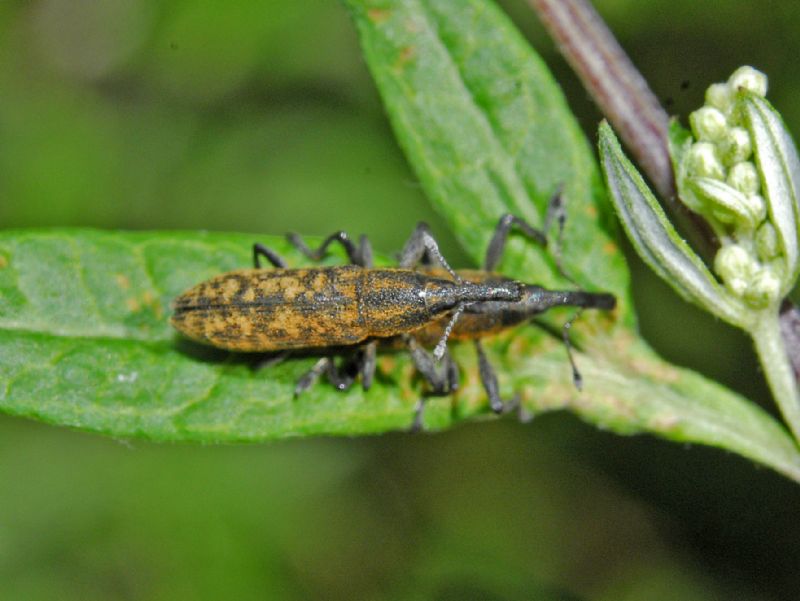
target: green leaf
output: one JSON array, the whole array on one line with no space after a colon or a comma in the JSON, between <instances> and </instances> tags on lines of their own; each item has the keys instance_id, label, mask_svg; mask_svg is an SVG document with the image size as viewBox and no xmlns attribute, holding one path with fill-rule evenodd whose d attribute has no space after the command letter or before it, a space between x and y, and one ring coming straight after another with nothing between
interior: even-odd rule
<instances>
[{"instance_id":1,"label":"green leaf","mask_svg":"<svg viewBox=\"0 0 800 601\"><path fill-rule=\"evenodd\" d=\"M564 244L564 265L589 289L615 291L621 306L613 315L587 311L573 329L580 346L575 358L584 376L585 390L576 391L560 337L527 326L500 337L486 348L498 372L504 399L518 393L527 412L570 409L596 425L622 433L653 432L671 439L719 446L742 454L800 481L800 455L782 428L758 407L697 375L663 363L636 337L627 289L628 275L613 239L613 227L591 154L550 75L502 14L488 2L403 1L348 2L398 135L425 187L476 261L480 260L498 216L509 210L539 224L549 195L563 182L567 188L569 217ZM342 394L322 382L297 399L291 398L296 379L313 364L314 358L297 358L256 371L252 358L199 347L181 339L168 327L169 303L179 293L209 276L250 264L251 235L174 233L107 233L83 230L11 231L0 234L0 410L115 436L177 441L251 441L316 434L359 434L408 428L424 386L404 352L380 354L376 382L367 394L357 386ZM452 344L453 353L462 370L461 389L450 397L428 399L425 427L437 430L489 412L471 344ZM550 258L522 239L514 238L502 271L548 285L564 285ZM306 264L281 238L260 239L296 265ZM553 311L559 323L570 313ZM328 262L343 262L339 253Z\"/></svg>"},{"instance_id":2,"label":"green leaf","mask_svg":"<svg viewBox=\"0 0 800 601\"><path fill-rule=\"evenodd\" d=\"M765 98L748 92L744 99L744 117L753 139L754 153L762 179L771 221L780 239L789 275L783 294L788 294L796 281L800 266L800 253L798 237L798 223L800 216L800 161L790 134L780 115Z\"/></svg>"},{"instance_id":3,"label":"green leaf","mask_svg":"<svg viewBox=\"0 0 800 601\"><path fill-rule=\"evenodd\" d=\"M115 436L177 441L251 441L313 434L358 434L408 428L423 389L405 353L381 354L377 381L367 394L356 386L344 394L321 382L296 400L291 396L296 380L315 360L298 358L257 370L251 358L196 346L179 338L168 323L170 301L186 288L217 273L248 265L252 236L231 234L101 232L86 230L0 232L0 410ZM539 328L524 328L500 338L489 350L499 372L505 397L518 390L526 409L533 412L569 408L599 426L623 433L650 431L669 438L724 446L800 480L800 459L783 430L759 408L692 373L665 365L629 334L608 335L609 317L580 320L589 344L576 358L585 378L585 391L575 391L562 344ZM452 345L462 371L462 388L452 397L428 400L425 427L439 429L488 411L470 345ZM269 238L262 241L284 255L292 266L304 263L282 239ZM335 255L327 263L342 262Z\"/></svg>"},{"instance_id":4,"label":"green leaf","mask_svg":"<svg viewBox=\"0 0 800 601\"><path fill-rule=\"evenodd\" d=\"M694 251L680 236L670 222L642 177L624 154L615 135L608 124L603 122L600 127L600 154L609 188L619 216L629 237L641 258L685 299L700 306L734 325L741 327L746 323L748 313L745 307L729 295Z\"/></svg>"},{"instance_id":5,"label":"green leaf","mask_svg":"<svg viewBox=\"0 0 800 601\"><path fill-rule=\"evenodd\" d=\"M568 272L591 290L609 290L625 297L628 287L627 272L615 242L615 228L592 152L551 73L505 15L493 3L482 0L346 0L358 28L365 57L379 89L396 134L431 201L447 221L476 264L481 262L495 223L503 213L512 212L535 226L541 225L548 199L563 184L568 216L562 255ZM512 240L503 267L503 272L552 287L567 283L554 271L552 258L522 240ZM625 320L631 316L626 298L620 310Z\"/></svg>"}]
</instances>

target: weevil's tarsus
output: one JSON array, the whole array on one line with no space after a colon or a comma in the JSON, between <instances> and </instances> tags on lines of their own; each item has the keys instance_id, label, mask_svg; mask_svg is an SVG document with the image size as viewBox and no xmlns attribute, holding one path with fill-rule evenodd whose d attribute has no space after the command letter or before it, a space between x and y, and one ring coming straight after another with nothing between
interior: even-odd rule
<instances>
[{"instance_id":1,"label":"weevil's tarsus","mask_svg":"<svg viewBox=\"0 0 800 601\"><path fill-rule=\"evenodd\" d=\"M544 222L544 232L548 232L554 221L557 223L557 228L556 248L560 249L566 222L566 204L563 192L564 184L560 184L555 192L549 200Z\"/></svg>"},{"instance_id":2,"label":"weevil's tarsus","mask_svg":"<svg viewBox=\"0 0 800 601\"><path fill-rule=\"evenodd\" d=\"M413 362L417 370L423 377L429 386L431 395L438 396L448 395L457 388L457 368L446 348L441 359L437 359L434 355L423 348L412 335L404 335L403 339L410 353Z\"/></svg>"},{"instance_id":3,"label":"weevil's tarsus","mask_svg":"<svg viewBox=\"0 0 800 601\"><path fill-rule=\"evenodd\" d=\"M300 252L308 258L314 261L320 261L326 256L329 246L335 242L340 244L344 249L351 264L370 268L373 264L373 255L371 245L367 237L363 234L360 238L358 246L354 244L347 233L343 231L338 231L328 236L317 249L313 250L305 243L301 236L295 233L291 233L287 234L287 240Z\"/></svg>"},{"instance_id":4,"label":"weevil's tarsus","mask_svg":"<svg viewBox=\"0 0 800 601\"><path fill-rule=\"evenodd\" d=\"M428 226L425 222L420 222L415 229L401 252L399 260L399 267L410 269L421 263L433 262L434 260L446 270L456 282L462 282L462 278L451 268L439 250L438 244L432 235Z\"/></svg>"},{"instance_id":5,"label":"weevil's tarsus","mask_svg":"<svg viewBox=\"0 0 800 601\"><path fill-rule=\"evenodd\" d=\"M411 424L408 429L408 433L417 433L424 430L424 426L423 417L426 400L426 396L420 396L414 408L413 419Z\"/></svg>"},{"instance_id":6,"label":"weevil's tarsus","mask_svg":"<svg viewBox=\"0 0 800 601\"><path fill-rule=\"evenodd\" d=\"M258 269L261 268L260 257L266 258L274 267L281 268L286 268L286 262L282 257L270 249L259 243L255 243L253 246L253 261L254 267Z\"/></svg>"},{"instance_id":7,"label":"weevil's tarsus","mask_svg":"<svg viewBox=\"0 0 800 601\"><path fill-rule=\"evenodd\" d=\"M557 225L557 233L555 243L550 250L559 274L575 286L581 287L576 281L566 270L563 265L562 255L563 247L563 238L567 216L566 211L566 202L563 193L563 184L561 184L549 201L544 224L544 232L550 231L551 226L554 220Z\"/></svg>"},{"instance_id":8,"label":"weevil's tarsus","mask_svg":"<svg viewBox=\"0 0 800 601\"><path fill-rule=\"evenodd\" d=\"M299 379L296 385L294 393L295 398L296 398L316 383L320 376L324 374L330 383L336 388L341 391L347 390L352 386L355 381L355 375L359 372L359 368L357 360L348 359L341 366L337 366L335 362L335 358L326 356L318 359L314 366Z\"/></svg>"},{"instance_id":9,"label":"weevil's tarsus","mask_svg":"<svg viewBox=\"0 0 800 601\"><path fill-rule=\"evenodd\" d=\"M319 378L326 370L331 360L329 357L322 357L315 363L313 367L299 378L295 385L294 396L296 398L316 383Z\"/></svg>"},{"instance_id":10,"label":"weevil's tarsus","mask_svg":"<svg viewBox=\"0 0 800 601\"><path fill-rule=\"evenodd\" d=\"M348 360L343 363L341 367L336 366L335 359L331 357L326 370L326 376L329 382L336 388L342 392L351 388L359 371L357 362L353 360Z\"/></svg>"},{"instance_id":11,"label":"weevil's tarsus","mask_svg":"<svg viewBox=\"0 0 800 601\"><path fill-rule=\"evenodd\" d=\"M535 415L533 412L527 410L522 403L518 395L513 398L517 400L516 411L517 409L517 418L520 423L530 423L534 419Z\"/></svg>"}]
</instances>

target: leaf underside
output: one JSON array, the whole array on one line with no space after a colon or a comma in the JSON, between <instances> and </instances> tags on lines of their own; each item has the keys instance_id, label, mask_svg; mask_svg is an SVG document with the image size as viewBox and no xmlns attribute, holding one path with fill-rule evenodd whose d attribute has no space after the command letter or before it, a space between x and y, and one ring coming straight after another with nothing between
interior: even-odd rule
<instances>
[{"instance_id":1,"label":"leaf underside","mask_svg":"<svg viewBox=\"0 0 800 601\"><path fill-rule=\"evenodd\" d=\"M693 373L664 364L636 336L628 291L628 279L592 155L551 76L504 16L489 1L348 1L367 57L398 136L425 189L477 263L481 259L498 216L511 211L540 226L547 199L560 184L565 184L569 214L563 247L564 267L588 289L615 292L620 304L614 314L586 311L573 329L585 389L576 391L560 340L542 328L523 326L486 346L497 370L504 399L519 393L526 412L568 408L598 426L626 434L650 431L671 439L719 446L759 461L800 480L800 457L783 429L756 406ZM361 434L408 428L424 386L404 352L382 353L373 389L339 392L323 382L293 400L294 382L314 363L314 358L295 358L258 370L256 358L207 349L180 339L168 326L170 300L192 285L225 271L249 266L252 236L235 234L98 232L88 230L10 231L0 234L0 410L115 436L175 441L249 441L322 434ZM460 391L450 397L429 399L425 412L426 429L442 429L470 417L490 415L470 344L451 344L462 371ZM552 287L569 285L557 273L552 258L518 236L511 241L501 272ZM280 238L259 238L296 266L307 264ZM556 324L572 314L554 311ZM327 263L342 263L344 258L336 252Z\"/></svg>"}]
</instances>

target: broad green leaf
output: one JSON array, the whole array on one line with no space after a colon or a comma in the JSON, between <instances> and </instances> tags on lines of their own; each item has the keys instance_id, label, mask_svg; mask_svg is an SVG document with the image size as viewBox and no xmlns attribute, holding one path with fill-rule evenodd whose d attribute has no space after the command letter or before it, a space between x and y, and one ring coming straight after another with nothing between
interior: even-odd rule
<instances>
[{"instance_id":1,"label":"broad green leaf","mask_svg":"<svg viewBox=\"0 0 800 601\"><path fill-rule=\"evenodd\" d=\"M234 234L97 232L86 229L0 232L0 411L116 436L178 441L252 441L313 434L361 434L409 427L422 387L405 353L380 355L378 380L368 394L356 387L343 394L322 382L297 399L292 398L295 381L314 361L296 358L257 371L248 357L211 350L182 340L168 326L170 301L187 287L220 272L249 265L252 237ZM518 391L527 412L568 408L595 424L624 434L650 431L672 439L717 445L750 457L800 480L800 458L784 431L756 406L692 373L665 365L631 335L618 332L613 338L606 335L611 317L580 320L589 344L576 358L585 380L584 392L575 391L562 344L541 329L526 326L489 346L506 398ZM428 400L426 428L442 428L488 411L471 346L453 344L454 355L462 368L462 389L451 397ZM281 238L263 240L297 266L302 263Z\"/></svg>"}]
</instances>

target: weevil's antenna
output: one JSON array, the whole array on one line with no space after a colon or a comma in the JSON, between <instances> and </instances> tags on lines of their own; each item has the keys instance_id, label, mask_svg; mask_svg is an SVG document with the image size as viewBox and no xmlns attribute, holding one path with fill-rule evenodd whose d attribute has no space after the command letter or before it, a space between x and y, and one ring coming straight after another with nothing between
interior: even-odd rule
<instances>
[{"instance_id":1,"label":"weevil's antenna","mask_svg":"<svg viewBox=\"0 0 800 601\"><path fill-rule=\"evenodd\" d=\"M562 338L566 348L569 361L571 366L573 378L573 382L576 388L580 391L582 390L582 377L576 365L572 350L572 345L570 340L569 333L573 323L579 318L582 313L583 309L579 308L576 312L562 327Z\"/></svg>"},{"instance_id":2,"label":"weevil's antenna","mask_svg":"<svg viewBox=\"0 0 800 601\"><path fill-rule=\"evenodd\" d=\"M444 331L433 352L434 357L438 360L441 360L446 350L446 346L449 336L457 321L467 306L473 303L461 303L456 308Z\"/></svg>"}]
</instances>

